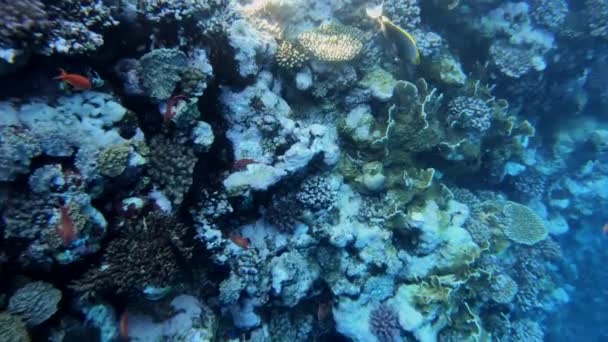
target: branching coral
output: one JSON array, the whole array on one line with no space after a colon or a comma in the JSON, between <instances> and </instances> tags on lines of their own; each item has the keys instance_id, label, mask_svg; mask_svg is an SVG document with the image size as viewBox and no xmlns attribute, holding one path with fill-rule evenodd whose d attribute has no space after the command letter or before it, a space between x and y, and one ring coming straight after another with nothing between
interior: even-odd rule
<instances>
[{"instance_id":1,"label":"branching coral","mask_svg":"<svg viewBox=\"0 0 608 342\"><path fill-rule=\"evenodd\" d=\"M58 304L62 296L62 292L55 288L49 283L39 281L30 283L19 289L9 300L8 311L12 314L21 317L28 325L33 326L39 325L48 319L58 311Z\"/></svg>"},{"instance_id":2,"label":"branching coral","mask_svg":"<svg viewBox=\"0 0 608 342\"><path fill-rule=\"evenodd\" d=\"M329 211L333 208L337 199L337 193L327 177L323 175L317 175L307 178L300 186L295 197L302 207L308 210L315 211L325 210Z\"/></svg>"},{"instance_id":3,"label":"branching coral","mask_svg":"<svg viewBox=\"0 0 608 342\"><path fill-rule=\"evenodd\" d=\"M106 28L119 24L112 16L112 9L101 1L90 1L84 2L71 0L61 1L46 1L32 0L13 2L2 0L0 4L4 11L0 15L0 41L7 48L27 49L46 54L58 53L73 54L81 53L96 49L104 43L102 33Z\"/></svg>"},{"instance_id":4,"label":"branching coral","mask_svg":"<svg viewBox=\"0 0 608 342\"><path fill-rule=\"evenodd\" d=\"M532 9L531 14L536 23L553 30L559 29L561 25L565 22L568 11L568 3L564 0L531 0Z\"/></svg>"},{"instance_id":5,"label":"branching coral","mask_svg":"<svg viewBox=\"0 0 608 342\"><path fill-rule=\"evenodd\" d=\"M39 140L34 137L28 130L19 129L14 127L0 126L0 181L13 181L19 174L23 174L29 171L30 160L34 157L42 153L42 147Z\"/></svg>"},{"instance_id":6,"label":"branching coral","mask_svg":"<svg viewBox=\"0 0 608 342\"><path fill-rule=\"evenodd\" d=\"M418 0L389 0L383 2L383 8L386 14L393 22L406 29L413 29L419 26L421 22L420 14L421 10L418 3Z\"/></svg>"},{"instance_id":7,"label":"branching coral","mask_svg":"<svg viewBox=\"0 0 608 342\"><path fill-rule=\"evenodd\" d=\"M169 197L173 204L178 205L182 202L193 181L193 173L197 158L192 147L186 145L177 138L171 138L160 135L156 135L149 140L150 152L150 166L149 173L155 185Z\"/></svg>"},{"instance_id":8,"label":"branching coral","mask_svg":"<svg viewBox=\"0 0 608 342\"><path fill-rule=\"evenodd\" d=\"M91 269L72 286L76 291L87 296L94 296L104 292L114 290L120 294L134 294L138 291L144 291L145 287L154 288L167 288L174 285L180 271L180 262L189 260L192 255L192 249L184 244L187 231L187 227L179 222L175 218L157 213L151 213L140 221L128 221L126 226L121 228L122 236L110 242L103 254L103 261L100 267Z\"/></svg>"},{"instance_id":9,"label":"branching coral","mask_svg":"<svg viewBox=\"0 0 608 342\"><path fill-rule=\"evenodd\" d=\"M401 326L400 328L397 312L392 307L386 304L381 304L370 313L370 320L369 318L370 329L373 335L377 338L379 342L394 342L402 340L401 333Z\"/></svg>"},{"instance_id":10,"label":"branching coral","mask_svg":"<svg viewBox=\"0 0 608 342\"><path fill-rule=\"evenodd\" d=\"M297 46L292 43L288 41L284 41L279 45L276 56L277 63L281 68L290 69L295 69L300 68L303 64L308 59L305 52L301 51Z\"/></svg>"},{"instance_id":11,"label":"branching coral","mask_svg":"<svg viewBox=\"0 0 608 342\"><path fill-rule=\"evenodd\" d=\"M355 28L334 23L330 23L322 25L316 29L304 32L299 35L297 39L298 44L305 50L313 56L320 60L327 62L336 62L349 61L354 59L362 53L364 48L362 32Z\"/></svg>"},{"instance_id":12,"label":"branching coral","mask_svg":"<svg viewBox=\"0 0 608 342\"><path fill-rule=\"evenodd\" d=\"M513 341L540 342L544 341L544 333L538 322L527 319L516 321L511 323L511 337Z\"/></svg>"},{"instance_id":13,"label":"branching coral","mask_svg":"<svg viewBox=\"0 0 608 342\"><path fill-rule=\"evenodd\" d=\"M501 72L507 76L514 78L519 78L533 69L540 71L545 68L545 63L542 58L539 58L531 49L524 47L514 46L502 40L498 40L492 44L489 51L495 65Z\"/></svg>"},{"instance_id":14,"label":"branching coral","mask_svg":"<svg viewBox=\"0 0 608 342\"><path fill-rule=\"evenodd\" d=\"M459 96L450 101L448 105L448 114L447 121L450 126L478 132L484 132L490 128L493 110L486 102L478 98Z\"/></svg>"}]
</instances>

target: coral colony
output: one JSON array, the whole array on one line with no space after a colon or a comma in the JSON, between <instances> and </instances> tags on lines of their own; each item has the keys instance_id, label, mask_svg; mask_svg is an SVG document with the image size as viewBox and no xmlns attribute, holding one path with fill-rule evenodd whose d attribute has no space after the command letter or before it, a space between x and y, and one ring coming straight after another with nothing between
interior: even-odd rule
<instances>
[{"instance_id":1,"label":"coral colony","mask_svg":"<svg viewBox=\"0 0 608 342\"><path fill-rule=\"evenodd\" d=\"M608 229L608 0L387 0L380 2L357 0L0 0L0 341L352 341L356 342L437 341L606 341Z\"/></svg>"}]
</instances>

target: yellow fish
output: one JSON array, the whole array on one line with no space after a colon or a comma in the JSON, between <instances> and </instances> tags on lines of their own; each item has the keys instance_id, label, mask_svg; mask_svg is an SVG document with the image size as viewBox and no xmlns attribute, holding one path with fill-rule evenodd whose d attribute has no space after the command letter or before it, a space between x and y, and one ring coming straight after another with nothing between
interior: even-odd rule
<instances>
[{"instance_id":1,"label":"yellow fish","mask_svg":"<svg viewBox=\"0 0 608 342\"><path fill-rule=\"evenodd\" d=\"M394 23L388 18L382 14L382 5L378 5L378 6L366 9L367 15L378 22L381 30L386 39L392 42L399 57L406 60L411 63L416 65L420 63L420 55L414 37L405 30Z\"/></svg>"}]
</instances>

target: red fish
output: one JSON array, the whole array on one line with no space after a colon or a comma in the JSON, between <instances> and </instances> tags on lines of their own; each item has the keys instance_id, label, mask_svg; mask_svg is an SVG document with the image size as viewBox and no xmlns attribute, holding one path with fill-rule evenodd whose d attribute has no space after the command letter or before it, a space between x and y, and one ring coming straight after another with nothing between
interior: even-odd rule
<instances>
[{"instance_id":1,"label":"red fish","mask_svg":"<svg viewBox=\"0 0 608 342\"><path fill-rule=\"evenodd\" d=\"M256 161L252 159L239 159L241 160L236 160L233 164L232 170L235 171L242 171L246 169L247 165L251 164L256 163Z\"/></svg>"},{"instance_id":2,"label":"red fish","mask_svg":"<svg viewBox=\"0 0 608 342\"><path fill-rule=\"evenodd\" d=\"M232 242L233 242L240 247L244 249L245 249L249 248L250 242L250 240L251 239L240 236L235 235L231 235L230 238Z\"/></svg>"},{"instance_id":3,"label":"red fish","mask_svg":"<svg viewBox=\"0 0 608 342\"><path fill-rule=\"evenodd\" d=\"M173 110L179 103L180 100L184 100L188 98L184 95L177 95L172 97L167 101L165 111L163 114L163 122L166 126L170 121L176 114Z\"/></svg>"},{"instance_id":4,"label":"red fish","mask_svg":"<svg viewBox=\"0 0 608 342\"><path fill-rule=\"evenodd\" d=\"M603 226L602 230L605 235L608 235L608 223L607 223Z\"/></svg>"},{"instance_id":5,"label":"red fish","mask_svg":"<svg viewBox=\"0 0 608 342\"><path fill-rule=\"evenodd\" d=\"M60 69L61 74L55 78L63 81L71 85L74 89L81 90L86 90L91 89L91 82L88 77L77 74L67 73L64 69Z\"/></svg>"},{"instance_id":6,"label":"red fish","mask_svg":"<svg viewBox=\"0 0 608 342\"><path fill-rule=\"evenodd\" d=\"M128 310L125 310L121 316L119 323L119 331L120 337L123 341L127 341L129 340L128 327L128 316L129 318Z\"/></svg>"},{"instance_id":7,"label":"red fish","mask_svg":"<svg viewBox=\"0 0 608 342\"><path fill-rule=\"evenodd\" d=\"M65 205L60 205L61 219L60 223L55 227L56 233L62 238L64 246L68 246L75 238L76 234L73 220L69 212L69 208Z\"/></svg>"},{"instance_id":8,"label":"red fish","mask_svg":"<svg viewBox=\"0 0 608 342\"><path fill-rule=\"evenodd\" d=\"M326 320L329 316L331 312L332 308L332 302L330 301L326 301L328 302L323 302L319 303L318 307L317 314L318 321L322 321Z\"/></svg>"}]
</instances>

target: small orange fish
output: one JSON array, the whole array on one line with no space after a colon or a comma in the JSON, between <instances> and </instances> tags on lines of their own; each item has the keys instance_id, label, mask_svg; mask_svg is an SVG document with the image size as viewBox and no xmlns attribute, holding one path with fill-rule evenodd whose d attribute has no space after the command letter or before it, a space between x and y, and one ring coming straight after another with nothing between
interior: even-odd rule
<instances>
[{"instance_id":1,"label":"small orange fish","mask_svg":"<svg viewBox=\"0 0 608 342\"><path fill-rule=\"evenodd\" d=\"M244 249L245 249L249 248L250 242L250 240L251 239L236 235L231 235L230 238L232 242L233 242L240 247Z\"/></svg>"},{"instance_id":2,"label":"small orange fish","mask_svg":"<svg viewBox=\"0 0 608 342\"><path fill-rule=\"evenodd\" d=\"M67 73L64 69L60 69L61 74L53 79L58 79L63 81L71 85L74 89L79 90L86 90L91 89L91 82L88 77L76 74Z\"/></svg>"},{"instance_id":3,"label":"small orange fish","mask_svg":"<svg viewBox=\"0 0 608 342\"><path fill-rule=\"evenodd\" d=\"M607 223L603 226L602 230L605 235L608 235L608 223Z\"/></svg>"},{"instance_id":4,"label":"small orange fish","mask_svg":"<svg viewBox=\"0 0 608 342\"><path fill-rule=\"evenodd\" d=\"M239 172L237 171L242 171L246 169L247 165L256 163L256 161L252 159L242 159L234 161L232 169L232 171Z\"/></svg>"},{"instance_id":5,"label":"small orange fish","mask_svg":"<svg viewBox=\"0 0 608 342\"><path fill-rule=\"evenodd\" d=\"M331 312L332 306L332 302L330 301L326 301L328 302L323 302L319 303L317 313L317 317L319 322L326 320L329 316Z\"/></svg>"},{"instance_id":6,"label":"small orange fish","mask_svg":"<svg viewBox=\"0 0 608 342\"><path fill-rule=\"evenodd\" d=\"M66 247L75 239L76 235L75 231L74 224L72 217L70 216L69 209L66 205L60 205L61 219L60 223L55 227L56 233L62 238L64 246Z\"/></svg>"},{"instance_id":7,"label":"small orange fish","mask_svg":"<svg viewBox=\"0 0 608 342\"><path fill-rule=\"evenodd\" d=\"M120 337L123 341L127 341L129 340L128 327L128 319L129 317L128 310L125 310L121 316L119 324L119 331Z\"/></svg>"},{"instance_id":8,"label":"small orange fish","mask_svg":"<svg viewBox=\"0 0 608 342\"><path fill-rule=\"evenodd\" d=\"M168 100L166 104L165 111L163 114L163 122L166 126L170 121L176 114L172 109L178 105L180 100L185 100L188 98L184 95L177 95L172 97Z\"/></svg>"}]
</instances>

